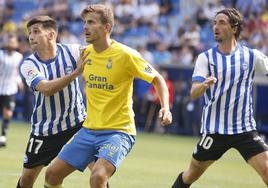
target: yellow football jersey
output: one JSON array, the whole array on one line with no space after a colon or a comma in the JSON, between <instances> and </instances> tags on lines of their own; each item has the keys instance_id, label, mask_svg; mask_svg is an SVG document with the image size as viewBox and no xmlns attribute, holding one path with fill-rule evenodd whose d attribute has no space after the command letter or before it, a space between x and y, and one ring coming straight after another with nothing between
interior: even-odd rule
<instances>
[{"instance_id":1,"label":"yellow football jersey","mask_svg":"<svg viewBox=\"0 0 268 188\"><path fill-rule=\"evenodd\" d=\"M156 75L156 71L149 63L144 60L138 52L120 43L113 40L111 46L105 50L99 53L94 50L93 45L89 45L86 50L87 55L83 76L86 82L87 117L83 126L90 129L97 130L117 130L125 132L131 135L136 135L136 131L134 119L134 113L132 107L133 82L134 78L139 78L151 83Z\"/></svg>"}]
</instances>

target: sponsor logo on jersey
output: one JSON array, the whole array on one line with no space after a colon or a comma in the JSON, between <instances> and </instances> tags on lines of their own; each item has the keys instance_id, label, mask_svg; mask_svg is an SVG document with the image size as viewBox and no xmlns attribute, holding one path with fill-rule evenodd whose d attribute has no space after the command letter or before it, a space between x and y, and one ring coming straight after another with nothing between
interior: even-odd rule
<instances>
[{"instance_id":1,"label":"sponsor logo on jersey","mask_svg":"<svg viewBox=\"0 0 268 188\"><path fill-rule=\"evenodd\" d=\"M67 66L65 69L65 74L69 74L73 72L73 70L72 66Z\"/></svg>"},{"instance_id":2,"label":"sponsor logo on jersey","mask_svg":"<svg viewBox=\"0 0 268 188\"><path fill-rule=\"evenodd\" d=\"M152 69L149 64L144 68L144 72L147 73L151 74L152 73Z\"/></svg>"},{"instance_id":3,"label":"sponsor logo on jersey","mask_svg":"<svg viewBox=\"0 0 268 188\"><path fill-rule=\"evenodd\" d=\"M244 71L248 69L248 64L247 63L243 63L242 66L242 70L244 70Z\"/></svg>"}]
</instances>

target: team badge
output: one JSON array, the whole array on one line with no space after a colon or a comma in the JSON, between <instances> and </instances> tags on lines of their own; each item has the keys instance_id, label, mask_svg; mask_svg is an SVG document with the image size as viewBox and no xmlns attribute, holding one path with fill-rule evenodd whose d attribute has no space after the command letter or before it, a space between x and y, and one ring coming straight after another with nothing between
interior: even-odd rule
<instances>
[{"instance_id":1,"label":"team badge","mask_svg":"<svg viewBox=\"0 0 268 188\"><path fill-rule=\"evenodd\" d=\"M198 149L197 148L196 146L193 151L193 154L197 154Z\"/></svg>"},{"instance_id":2,"label":"team badge","mask_svg":"<svg viewBox=\"0 0 268 188\"><path fill-rule=\"evenodd\" d=\"M111 69L112 67L112 59L110 57L108 60L107 66L106 64L107 69Z\"/></svg>"},{"instance_id":3,"label":"team badge","mask_svg":"<svg viewBox=\"0 0 268 188\"><path fill-rule=\"evenodd\" d=\"M28 157L25 153L23 160L24 163L28 163Z\"/></svg>"},{"instance_id":4,"label":"team badge","mask_svg":"<svg viewBox=\"0 0 268 188\"><path fill-rule=\"evenodd\" d=\"M36 77L38 73L37 72L36 70L32 69L30 70L29 70L27 74L30 80L31 80Z\"/></svg>"},{"instance_id":5,"label":"team badge","mask_svg":"<svg viewBox=\"0 0 268 188\"><path fill-rule=\"evenodd\" d=\"M65 74L69 74L73 72L73 70L72 66L67 66L64 71L65 71Z\"/></svg>"}]
</instances>

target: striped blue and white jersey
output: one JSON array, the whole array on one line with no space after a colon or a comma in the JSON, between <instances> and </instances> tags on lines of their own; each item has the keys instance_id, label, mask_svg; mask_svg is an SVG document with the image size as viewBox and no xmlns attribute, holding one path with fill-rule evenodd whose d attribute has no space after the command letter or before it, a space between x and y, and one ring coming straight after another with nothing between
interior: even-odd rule
<instances>
[{"instance_id":1,"label":"striped blue and white jersey","mask_svg":"<svg viewBox=\"0 0 268 188\"><path fill-rule=\"evenodd\" d=\"M23 58L22 54L16 51L13 51L9 54L6 49L1 49L0 52L0 95L13 95L17 93L18 91L18 85L21 81L18 68Z\"/></svg>"},{"instance_id":2,"label":"striped blue and white jersey","mask_svg":"<svg viewBox=\"0 0 268 188\"><path fill-rule=\"evenodd\" d=\"M26 58L20 67L20 71L28 86L33 89L35 98L33 112L31 119L32 125L32 134L39 136L46 136L53 135L66 130L76 125L85 119L86 115L82 94L79 88L79 82L78 78L71 82L68 86L51 96L45 96L40 92L35 89L37 84L42 80L52 80L63 76L72 72L77 66L76 62L79 56L79 45L72 44L72 45L57 44L57 53L55 58L45 62L41 60L35 53Z\"/></svg>"},{"instance_id":3,"label":"striped blue and white jersey","mask_svg":"<svg viewBox=\"0 0 268 188\"><path fill-rule=\"evenodd\" d=\"M217 78L217 82L209 87L204 94L205 102L203 109L202 118L201 133L208 134L237 134L250 131L256 129L256 124L253 117L252 96L253 89L252 86L255 72L261 72L267 75L268 71L268 58L258 50L249 48L242 45L238 44L234 52L230 54L224 54L219 51L217 47L212 48L202 53L198 56L192 78L192 82L203 82L207 76L213 76Z\"/></svg>"}]
</instances>

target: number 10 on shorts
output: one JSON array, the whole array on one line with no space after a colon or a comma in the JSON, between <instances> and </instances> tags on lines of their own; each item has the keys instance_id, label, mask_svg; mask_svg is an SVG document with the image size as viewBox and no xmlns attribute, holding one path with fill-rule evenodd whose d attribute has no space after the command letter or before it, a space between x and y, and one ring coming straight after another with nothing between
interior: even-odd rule
<instances>
[{"instance_id":1,"label":"number 10 on shorts","mask_svg":"<svg viewBox=\"0 0 268 188\"><path fill-rule=\"evenodd\" d=\"M208 150L211 146L213 143L213 138L209 136L205 135L202 135L202 138L199 144L201 146L205 149Z\"/></svg>"}]
</instances>

